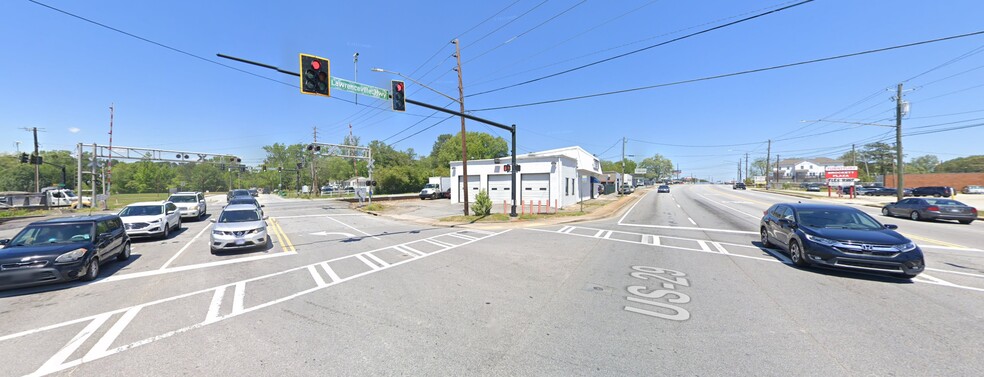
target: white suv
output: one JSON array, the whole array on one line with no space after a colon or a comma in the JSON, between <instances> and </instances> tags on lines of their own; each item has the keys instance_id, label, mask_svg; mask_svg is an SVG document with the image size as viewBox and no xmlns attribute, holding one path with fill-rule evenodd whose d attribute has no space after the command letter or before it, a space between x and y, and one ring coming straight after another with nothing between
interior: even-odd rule
<instances>
[{"instance_id":1,"label":"white suv","mask_svg":"<svg viewBox=\"0 0 984 377\"><path fill-rule=\"evenodd\" d=\"M206 215L207 207L204 195L200 192L178 192L171 195L168 199L168 201L173 202L179 209L181 217L187 217L200 219Z\"/></svg>"},{"instance_id":2,"label":"white suv","mask_svg":"<svg viewBox=\"0 0 984 377\"><path fill-rule=\"evenodd\" d=\"M145 202L133 203L123 208L118 214L122 220L127 235L131 237L138 237L147 236L164 238L168 238L171 231L181 229L181 218L176 205L169 201L158 201L156 202Z\"/></svg>"}]
</instances>

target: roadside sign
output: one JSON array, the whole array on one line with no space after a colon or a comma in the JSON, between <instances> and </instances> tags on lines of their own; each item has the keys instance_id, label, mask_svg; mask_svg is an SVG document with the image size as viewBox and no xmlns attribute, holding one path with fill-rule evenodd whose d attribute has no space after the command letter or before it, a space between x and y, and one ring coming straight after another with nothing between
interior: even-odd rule
<instances>
[{"instance_id":1,"label":"roadside sign","mask_svg":"<svg viewBox=\"0 0 984 377\"><path fill-rule=\"evenodd\" d=\"M364 95L384 100L389 99L389 93L386 89L371 86L335 77L330 77L330 83L331 87L337 89L350 92L361 95Z\"/></svg>"},{"instance_id":2,"label":"roadside sign","mask_svg":"<svg viewBox=\"0 0 984 377\"><path fill-rule=\"evenodd\" d=\"M859 177L858 170L858 166L843 166L839 167L829 167L825 169L825 178L830 179L838 179L857 178Z\"/></svg>"},{"instance_id":3,"label":"roadside sign","mask_svg":"<svg viewBox=\"0 0 984 377\"><path fill-rule=\"evenodd\" d=\"M637 168L634 170L634 174L647 174L648 170L647 168Z\"/></svg>"}]
</instances>

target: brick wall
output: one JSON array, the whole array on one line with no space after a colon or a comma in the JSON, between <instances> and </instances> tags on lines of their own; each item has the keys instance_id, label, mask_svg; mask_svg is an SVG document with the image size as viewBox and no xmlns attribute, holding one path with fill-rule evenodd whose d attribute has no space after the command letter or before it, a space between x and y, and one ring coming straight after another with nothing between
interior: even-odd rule
<instances>
[{"instance_id":1,"label":"brick wall","mask_svg":"<svg viewBox=\"0 0 984 377\"><path fill-rule=\"evenodd\" d=\"M906 174L904 177L904 185L908 188L912 188L926 186L948 186L953 187L959 191L965 186L972 185L984 185L984 173L931 173L927 174ZM885 187L895 187L897 178L893 175L885 175Z\"/></svg>"}]
</instances>

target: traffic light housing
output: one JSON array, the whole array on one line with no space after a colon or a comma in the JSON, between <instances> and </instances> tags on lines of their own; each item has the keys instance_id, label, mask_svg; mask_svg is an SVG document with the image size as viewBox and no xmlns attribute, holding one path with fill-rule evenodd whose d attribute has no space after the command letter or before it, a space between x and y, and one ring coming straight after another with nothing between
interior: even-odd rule
<instances>
[{"instance_id":1,"label":"traffic light housing","mask_svg":"<svg viewBox=\"0 0 984 377\"><path fill-rule=\"evenodd\" d=\"M511 165L509 164L507 164L503 166L504 171L507 172L511 172Z\"/></svg>"},{"instance_id":2,"label":"traffic light housing","mask_svg":"<svg viewBox=\"0 0 984 377\"><path fill-rule=\"evenodd\" d=\"M20 163L28 163L29 161L29 157L27 153L22 153L20 157Z\"/></svg>"},{"instance_id":3,"label":"traffic light housing","mask_svg":"<svg viewBox=\"0 0 984 377\"><path fill-rule=\"evenodd\" d=\"M305 94L330 96L330 62L328 59L312 55L304 54L299 54L300 68L301 92Z\"/></svg>"},{"instance_id":4,"label":"traffic light housing","mask_svg":"<svg viewBox=\"0 0 984 377\"><path fill-rule=\"evenodd\" d=\"M43 157L41 156L37 156L33 154L29 156L29 163L35 165L41 165L43 162Z\"/></svg>"},{"instance_id":5,"label":"traffic light housing","mask_svg":"<svg viewBox=\"0 0 984 377\"><path fill-rule=\"evenodd\" d=\"M321 148L321 146L319 145L310 144L307 146L307 150L309 151L320 152Z\"/></svg>"},{"instance_id":6,"label":"traffic light housing","mask_svg":"<svg viewBox=\"0 0 984 377\"><path fill-rule=\"evenodd\" d=\"M392 111L404 112L406 107L405 90L405 86L403 81L395 80L391 80L392 106Z\"/></svg>"}]
</instances>

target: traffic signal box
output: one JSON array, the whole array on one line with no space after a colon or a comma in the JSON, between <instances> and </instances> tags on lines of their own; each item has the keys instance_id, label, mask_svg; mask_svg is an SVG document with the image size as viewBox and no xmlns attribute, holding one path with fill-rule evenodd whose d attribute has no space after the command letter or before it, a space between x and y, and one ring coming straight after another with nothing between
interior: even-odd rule
<instances>
[{"instance_id":1,"label":"traffic signal box","mask_svg":"<svg viewBox=\"0 0 984 377\"><path fill-rule=\"evenodd\" d=\"M312 55L304 54L299 54L300 68L301 92L305 94L330 96L330 62L328 59Z\"/></svg>"},{"instance_id":2,"label":"traffic signal box","mask_svg":"<svg viewBox=\"0 0 984 377\"><path fill-rule=\"evenodd\" d=\"M395 80L391 80L392 106L392 110L395 111L404 112L406 103L405 96L405 86L403 81Z\"/></svg>"}]
</instances>

